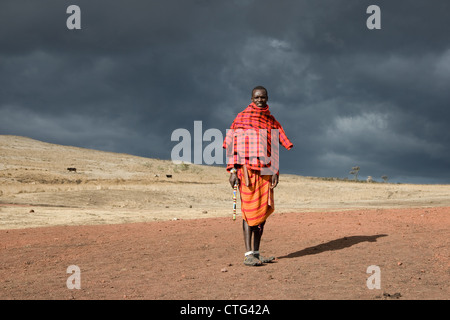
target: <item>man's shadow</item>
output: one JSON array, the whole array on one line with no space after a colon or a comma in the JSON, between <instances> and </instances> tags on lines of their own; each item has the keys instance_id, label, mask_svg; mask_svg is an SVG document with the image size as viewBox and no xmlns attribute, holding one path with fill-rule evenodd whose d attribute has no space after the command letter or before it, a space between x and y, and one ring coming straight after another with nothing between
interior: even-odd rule
<instances>
[{"instance_id":1,"label":"man's shadow","mask_svg":"<svg viewBox=\"0 0 450 320\"><path fill-rule=\"evenodd\" d=\"M380 235L364 236L361 235L345 237L334 240L321 244L303 249L299 251L294 252L284 256L278 257L276 259L293 258L301 257L303 256L317 254L327 251L333 251L343 249L354 245L363 242L376 242L378 238L387 236L387 234L378 234Z\"/></svg>"}]
</instances>

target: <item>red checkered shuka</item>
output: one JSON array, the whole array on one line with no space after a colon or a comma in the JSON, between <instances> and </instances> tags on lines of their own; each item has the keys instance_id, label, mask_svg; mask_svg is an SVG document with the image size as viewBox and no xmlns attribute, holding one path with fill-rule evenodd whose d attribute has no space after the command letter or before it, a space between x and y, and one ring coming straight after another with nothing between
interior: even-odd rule
<instances>
[{"instance_id":1,"label":"red checkered shuka","mask_svg":"<svg viewBox=\"0 0 450 320\"><path fill-rule=\"evenodd\" d=\"M260 171L264 169L265 173L269 172L272 174L278 173L279 154L278 147L272 148L272 143L278 139L279 143L289 151L293 146L292 142L288 139L282 126L269 111L269 106L262 108L257 107L255 104L251 103L248 107L238 114L232 124L230 130L228 130L222 146L227 149L227 168L228 172L236 164L241 165L245 164L247 168Z\"/></svg>"}]
</instances>

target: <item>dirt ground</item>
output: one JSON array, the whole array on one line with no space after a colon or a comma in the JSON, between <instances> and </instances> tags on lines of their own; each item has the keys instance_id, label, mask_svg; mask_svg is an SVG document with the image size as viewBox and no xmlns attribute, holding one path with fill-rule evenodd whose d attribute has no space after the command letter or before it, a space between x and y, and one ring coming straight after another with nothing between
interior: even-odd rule
<instances>
[{"instance_id":1,"label":"dirt ground","mask_svg":"<svg viewBox=\"0 0 450 320\"><path fill-rule=\"evenodd\" d=\"M208 168L192 165L176 166L162 161L47 144L20 137L0 136L0 299L24 299L89 300L98 299L131 300L251 300L362 299L367 300L450 299L450 213L449 186L403 185L333 181L286 175L280 175L280 184L275 191L276 211L267 221L261 245L262 254L277 256L276 262L259 267L244 266L243 261L245 251L240 216L235 222L231 218L231 191L222 168ZM367 281L375 276L367 269L371 266L378 266L380 288L369 289ZM74 275L79 275L80 289L68 289L67 280ZM79 273L67 273L69 266L78 266ZM65 172L66 167L78 167L77 173ZM165 177L166 172L172 174L172 178Z\"/></svg>"},{"instance_id":2,"label":"dirt ground","mask_svg":"<svg viewBox=\"0 0 450 320\"><path fill-rule=\"evenodd\" d=\"M258 267L243 266L244 251L240 219L234 222L229 218L214 218L107 225L43 227L0 231L0 299L213 299L275 300L294 299L446 299L450 298L449 238L450 208L380 209L335 212L284 213L271 216L264 232L261 249L264 254L277 256L277 262ZM66 282L69 276L66 269L73 264L80 268L80 289L68 289ZM380 289L368 289L367 280L372 274L366 271L371 264L380 267Z\"/></svg>"}]
</instances>

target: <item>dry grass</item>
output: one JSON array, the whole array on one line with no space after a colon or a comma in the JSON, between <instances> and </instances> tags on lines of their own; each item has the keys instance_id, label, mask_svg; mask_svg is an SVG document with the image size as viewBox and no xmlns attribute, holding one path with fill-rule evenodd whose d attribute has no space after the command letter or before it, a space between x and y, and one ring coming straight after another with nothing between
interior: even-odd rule
<instances>
[{"instance_id":1,"label":"dry grass","mask_svg":"<svg viewBox=\"0 0 450 320\"><path fill-rule=\"evenodd\" d=\"M231 216L232 191L228 183L228 175L224 168L189 164L176 164L168 161L52 144L22 137L2 135L0 139L0 228L5 229L53 225L108 224L130 222L226 216ZM281 174L279 186L275 190L276 212L328 211L361 208L425 207L450 206L450 185L419 185L351 182L347 181L330 181L309 177ZM68 172L67 167L75 167L78 172ZM167 173L173 178L166 178Z\"/></svg>"}]
</instances>

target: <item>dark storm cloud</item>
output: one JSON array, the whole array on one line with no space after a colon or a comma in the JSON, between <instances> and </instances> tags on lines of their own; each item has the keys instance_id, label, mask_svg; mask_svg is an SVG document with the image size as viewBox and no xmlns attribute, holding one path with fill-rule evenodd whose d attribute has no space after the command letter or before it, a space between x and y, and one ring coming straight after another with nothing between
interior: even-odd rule
<instances>
[{"instance_id":1,"label":"dark storm cloud","mask_svg":"<svg viewBox=\"0 0 450 320\"><path fill-rule=\"evenodd\" d=\"M1 1L0 8L0 134L17 134L53 142L168 159L175 143L169 140L174 129L183 128L193 132L194 121L202 120L203 130L216 127L224 133L237 113L249 103L251 87L262 84L269 89L269 102L272 112L283 125L295 146L293 150L281 154L281 171L305 175L345 177L352 166L360 165L362 175L371 175L376 179L385 174L395 181L412 182L449 183L450 135L446 128L449 118L450 44L446 20L450 11L447 1L330 1L173 1L16 1ZM367 7L375 3L381 7L382 30L366 29ZM68 30L66 8L73 3L81 7L81 30Z\"/></svg>"}]
</instances>

